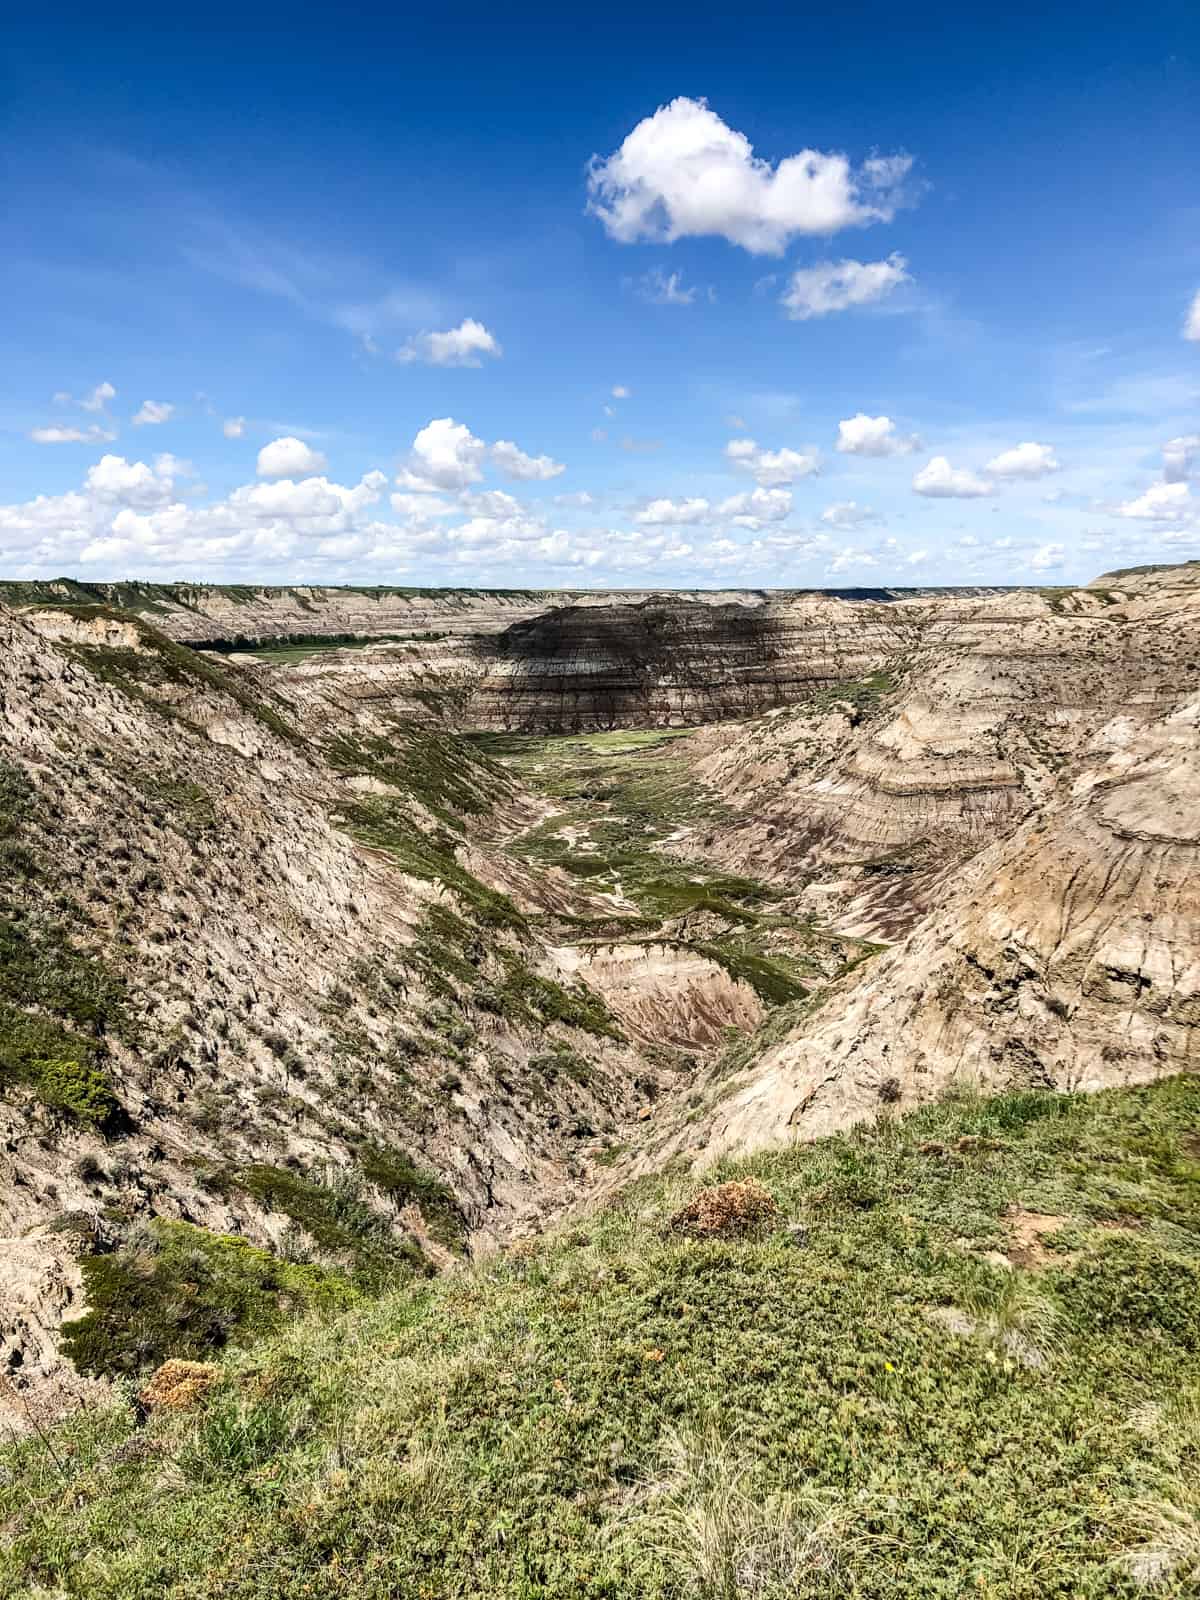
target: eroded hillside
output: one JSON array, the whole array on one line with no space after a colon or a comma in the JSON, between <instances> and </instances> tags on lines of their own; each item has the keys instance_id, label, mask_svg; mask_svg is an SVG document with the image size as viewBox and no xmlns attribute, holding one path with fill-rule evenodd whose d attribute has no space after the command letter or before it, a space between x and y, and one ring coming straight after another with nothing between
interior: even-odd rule
<instances>
[{"instance_id":1,"label":"eroded hillside","mask_svg":"<svg viewBox=\"0 0 1200 1600\"><path fill-rule=\"evenodd\" d=\"M813 1137L972 1084L987 1090L1100 1088L1194 1068L1200 1004L1197 832L1200 603L1186 575L1085 591L847 601L829 597L636 597L636 604L545 609L497 628L388 639L315 639L259 652L192 650L135 612L63 600L0 612L0 929L0 1209L6 1240L0 1335L16 1423L81 1391L79 1371L107 1376L257 1336L300 1308L346 1303L406 1274L447 1270L463 1250L537 1231L554 1215L663 1162Z\"/></svg>"}]
</instances>

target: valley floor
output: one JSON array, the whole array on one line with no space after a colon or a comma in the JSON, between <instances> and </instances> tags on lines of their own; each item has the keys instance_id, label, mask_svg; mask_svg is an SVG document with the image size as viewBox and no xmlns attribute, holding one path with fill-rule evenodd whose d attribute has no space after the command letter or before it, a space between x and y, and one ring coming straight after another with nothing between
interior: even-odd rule
<instances>
[{"instance_id":1,"label":"valley floor","mask_svg":"<svg viewBox=\"0 0 1200 1600\"><path fill-rule=\"evenodd\" d=\"M211 1370L189 1407L140 1413L130 1396L7 1451L0 1474L0 1595L127 1600L380 1600L791 1596L907 1600L979 1594L1001 1600L1195 1593L1200 1577L1200 1080L1190 1076L1078 1098L1040 1092L951 1101L847 1135L726 1166L711 1179L760 1183L768 1194L752 1227L684 1225L697 1180L666 1173L570 1226L431 1283L412 1285L339 1315L317 1315Z\"/></svg>"}]
</instances>

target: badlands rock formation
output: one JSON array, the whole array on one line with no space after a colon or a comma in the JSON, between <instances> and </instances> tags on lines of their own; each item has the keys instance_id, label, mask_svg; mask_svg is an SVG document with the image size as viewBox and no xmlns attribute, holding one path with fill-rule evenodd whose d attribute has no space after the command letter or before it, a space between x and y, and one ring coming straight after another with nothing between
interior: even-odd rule
<instances>
[{"instance_id":1,"label":"badlands rock formation","mask_svg":"<svg viewBox=\"0 0 1200 1600\"><path fill-rule=\"evenodd\" d=\"M679 1153L709 1161L725 1151L826 1132L960 1085L1092 1088L1196 1068L1200 1018L1200 567L1111 574L1085 590L974 595L583 597L115 586L101 598L80 585L7 586L24 609L0 608L0 1337L0 1364L23 1404L67 1402L82 1391L56 1351L57 1322L80 1311L81 1279L66 1239L88 1233L96 1247L152 1216L340 1258L312 1232L314 1197L352 1189L376 1233L438 1265L415 1192L434 1199L476 1243L528 1228L593 1188L601 1162L613 1180ZM547 733L696 726L699 731L645 756L647 779L618 818L601 745L580 789L556 765L538 793L453 731ZM192 649L179 641L301 636L335 644L296 662ZM598 878L595 839L550 837L567 792L616 838ZM766 1001L752 980L767 951L796 957L795 981ZM648 918L620 887L624 861L660 910ZM678 804L682 761L689 803L676 820L652 807ZM337 645L350 634L380 636L364 649Z\"/></svg>"}]
</instances>

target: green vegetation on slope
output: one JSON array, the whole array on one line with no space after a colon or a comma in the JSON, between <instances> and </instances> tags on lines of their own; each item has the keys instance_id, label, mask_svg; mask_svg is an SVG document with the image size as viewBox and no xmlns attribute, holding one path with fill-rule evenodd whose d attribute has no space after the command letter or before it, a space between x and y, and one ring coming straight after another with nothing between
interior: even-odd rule
<instances>
[{"instance_id":1,"label":"green vegetation on slope","mask_svg":"<svg viewBox=\"0 0 1200 1600\"><path fill-rule=\"evenodd\" d=\"M237 1237L214 1234L189 1224L155 1219L114 1252L88 1257L82 1262L87 1308L83 1317L65 1325L63 1348L80 1371L115 1377L141 1374L171 1357L207 1357L226 1346L248 1344L306 1309L344 1309L359 1297L344 1277L317 1266L285 1262Z\"/></svg>"},{"instance_id":2,"label":"green vegetation on slope","mask_svg":"<svg viewBox=\"0 0 1200 1600\"><path fill-rule=\"evenodd\" d=\"M499 1261L403 1290L226 1358L224 1383L191 1413L157 1413L143 1430L126 1404L64 1424L52 1441L59 1464L36 1437L8 1450L0 1476L0 1517L9 1543L0 1596L45 1592L108 1600L464 1600L484 1594L496 1600L750 1600L931 1600L1071 1600L1139 1594L1194 1595L1200 1546L1200 1078L1079 1098L1032 1093L948 1103L863 1131L746 1160L711 1177L756 1177L779 1203L778 1224L752 1237L696 1239L672 1232L666 1221L697 1184L680 1176L642 1184L607 1208Z\"/></svg>"},{"instance_id":3,"label":"green vegetation on slope","mask_svg":"<svg viewBox=\"0 0 1200 1600\"><path fill-rule=\"evenodd\" d=\"M719 799L699 782L679 742L689 731L618 731L575 736L475 735L472 744L514 770L526 784L556 802L557 812L511 842L512 851L536 866L560 868L583 882L589 891L623 896L637 908L639 919L626 924L630 936L668 942L708 957L754 989L771 1006L802 998L828 968L829 941L809 920L789 914L784 890L765 882L718 870L672 850L680 834L710 826L728 815ZM621 929L610 917L596 937L611 937ZM882 674L863 684L863 695L879 693ZM586 939L586 922L579 922L572 932Z\"/></svg>"},{"instance_id":4,"label":"green vegetation on slope","mask_svg":"<svg viewBox=\"0 0 1200 1600\"><path fill-rule=\"evenodd\" d=\"M0 1095L13 1085L32 1092L47 1109L93 1126L113 1128L122 1111L103 1065L103 1034L110 1032L132 1037L133 1026L126 986L94 956L71 943L68 926L35 907L28 893L28 884L39 876L39 865L22 835L35 810L34 790L18 767L0 758Z\"/></svg>"},{"instance_id":5,"label":"green vegetation on slope","mask_svg":"<svg viewBox=\"0 0 1200 1600\"><path fill-rule=\"evenodd\" d=\"M116 621L136 630L138 647L87 642L62 643L60 647L82 662L94 675L164 716L180 715L168 695L173 689L204 690L231 699L242 711L287 743L301 744L301 736L274 704L256 697L247 687L244 678L216 659L174 641L133 612L96 604L54 604L54 609L85 623L95 621Z\"/></svg>"}]
</instances>

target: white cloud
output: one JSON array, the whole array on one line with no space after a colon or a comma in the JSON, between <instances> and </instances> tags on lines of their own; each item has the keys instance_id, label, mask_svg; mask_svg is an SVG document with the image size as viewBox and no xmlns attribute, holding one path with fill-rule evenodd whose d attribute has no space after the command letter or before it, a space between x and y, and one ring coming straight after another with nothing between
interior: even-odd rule
<instances>
[{"instance_id":1,"label":"white cloud","mask_svg":"<svg viewBox=\"0 0 1200 1600\"><path fill-rule=\"evenodd\" d=\"M909 565L918 565L924 563L928 558L928 551L922 549L910 553L905 559Z\"/></svg>"},{"instance_id":2,"label":"white cloud","mask_svg":"<svg viewBox=\"0 0 1200 1600\"><path fill-rule=\"evenodd\" d=\"M197 474L195 464L189 460L181 458L169 452L163 452L156 455L154 462L154 470L160 477L175 478L194 478Z\"/></svg>"},{"instance_id":3,"label":"white cloud","mask_svg":"<svg viewBox=\"0 0 1200 1600\"><path fill-rule=\"evenodd\" d=\"M173 414L175 407L169 403L146 400L131 420L135 426L162 424L169 420Z\"/></svg>"},{"instance_id":4,"label":"white cloud","mask_svg":"<svg viewBox=\"0 0 1200 1600\"><path fill-rule=\"evenodd\" d=\"M651 304L666 305L690 305L694 303L697 292L695 287L684 288L681 275L678 271L667 274L660 268L655 268L643 275L636 285L638 295Z\"/></svg>"},{"instance_id":5,"label":"white cloud","mask_svg":"<svg viewBox=\"0 0 1200 1600\"><path fill-rule=\"evenodd\" d=\"M231 439L242 438L245 432L246 421L244 417L239 416L227 419L223 422L222 430L225 437Z\"/></svg>"},{"instance_id":6,"label":"white cloud","mask_svg":"<svg viewBox=\"0 0 1200 1600\"><path fill-rule=\"evenodd\" d=\"M831 503L821 514L821 521L837 528L848 528L877 520L877 515L869 508L851 500Z\"/></svg>"},{"instance_id":7,"label":"white cloud","mask_svg":"<svg viewBox=\"0 0 1200 1600\"><path fill-rule=\"evenodd\" d=\"M936 456L913 477L912 486L915 492L926 497L941 498L972 498L988 496L995 492L993 485L967 469L954 469L945 456Z\"/></svg>"},{"instance_id":8,"label":"white cloud","mask_svg":"<svg viewBox=\"0 0 1200 1600\"><path fill-rule=\"evenodd\" d=\"M1052 446L1029 441L1020 443L1014 447L997 455L986 464L985 470L994 476L1003 479L1036 479L1059 470L1060 466Z\"/></svg>"},{"instance_id":9,"label":"white cloud","mask_svg":"<svg viewBox=\"0 0 1200 1600\"><path fill-rule=\"evenodd\" d=\"M762 487L786 486L796 480L817 474L821 464L817 452L802 453L786 448L775 451L763 451L752 439L735 439L728 442L724 452L727 458L736 469L750 473Z\"/></svg>"},{"instance_id":10,"label":"white cloud","mask_svg":"<svg viewBox=\"0 0 1200 1600\"><path fill-rule=\"evenodd\" d=\"M794 235L830 235L842 228L890 220L901 202L900 187L912 166L909 156L874 157L855 170L845 155L806 149L773 165L755 156L746 136L730 128L702 101L681 96L641 121L608 159L593 157L589 172L589 211L598 217L610 236L625 244L645 239L668 243L688 236L719 236L754 253L780 254Z\"/></svg>"},{"instance_id":11,"label":"white cloud","mask_svg":"<svg viewBox=\"0 0 1200 1600\"><path fill-rule=\"evenodd\" d=\"M835 555L826 568L829 574L834 575L858 567L872 568L878 565L876 558L870 552L850 547Z\"/></svg>"},{"instance_id":12,"label":"white cloud","mask_svg":"<svg viewBox=\"0 0 1200 1600\"><path fill-rule=\"evenodd\" d=\"M106 381L99 384L86 396L79 401L82 408L91 412L98 412L103 410L109 401L116 397L117 391L111 384Z\"/></svg>"},{"instance_id":13,"label":"white cloud","mask_svg":"<svg viewBox=\"0 0 1200 1600\"><path fill-rule=\"evenodd\" d=\"M41 444L112 442L116 437L116 433L95 425L82 428L66 425L51 425L31 430L29 437L32 441Z\"/></svg>"},{"instance_id":14,"label":"white cloud","mask_svg":"<svg viewBox=\"0 0 1200 1600\"><path fill-rule=\"evenodd\" d=\"M794 498L788 489L759 487L727 498L716 509L718 516L731 518L735 525L756 531L767 523L784 520L791 512Z\"/></svg>"},{"instance_id":15,"label":"white cloud","mask_svg":"<svg viewBox=\"0 0 1200 1600\"><path fill-rule=\"evenodd\" d=\"M611 391L612 397L620 400L630 398L632 392L626 385L615 385Z\"/></svg>"},{"instance_id":16,"label":"white cloud","mask_svg":"<svg viewBox=\"0 0 1200 1600\"><path fill-rule=\"evenodd\" d=\"M860 412L853 417L839 421L836 448L841 453L878 457L910 453L921 446L918 436L898 436L894 422L887 416L872 417Z\"/></svg>"},{"instance_id":17,"label":"white cloud","mask_svg":"<svg viewBox=\"0 0 1200 1600\"><path fill-rule=\"evenodd\" d=\"M1182 521L1189 517L1194 508L1188 484L1182 480L1152 484L1143 494L1116 507L1116 514L1124 518L1170 522Z\"/></svg>"},{"instance_id":18,"label":"white cloud","mask_svg":"<svg viewBox=\"0 0 1200 1600\"><path fill-rule=\"evenodd\" d=\"M1064 545L1056 543L1042 544L1035 552L1030 559L1031 568L1038 571L1053 570L1059 568L1063 565Z\"/></svg>"},{"instance_id":19,"label":"white cloud","mask_svg":"<svg viewBox=\"0 0 1200 1600\"><path fill-rule=\"evenodd\" d=\"M516 479L530 481L545 481L561 475L565 470L565 465L555 461L547 455L531 456L522 451L512 441L498 440L491 446L490 455L494 464L507 475Z\"/></svg>"},{"instance_id":20,"label":"white cloud","mask_svg":"<svg viewBox=\"0 0 1200 1600\"><path fill-rule=\"evenodd\" d=\"M695 497L686 500L678 501L662 498L654 500L636 514L634 519L637 523L649 526L693 523L706 520L711 512L711 503L704 497Z\"/></svg>"},{"instance_id":21,"label":"white cloud","mask_svg":"<svg viewBox=\"0 0 1200 1600\"><path fill-rule=\"evenodd\" d=\"M1182 338L1191 341L1200 341L1200 290L1198 290L1192 300L1184 321Z\"/></svg>"},{"instance_id":22,"label":"white cloud","mask_svg":"<svg viewBox=\"0 0 1200 1600\"><path fill-rule=\"evenodd\" d=\"M417 335L396 352L396 359L403 363L419 362L444 367L479 367L483 356L498 357L502 355L502 347L489 330L480 322L472 318L466 318L457 327L441 332L424 332Z\"/></svg>"},{"instance_id":23,"label":"white cloud","mask_svg":"<svg viewBox=\"0 0 1200 1600\"><path fill-rule=\"evenodd\" d=\"M257 474L263 478L278 478L300 476L320 472L326 465L326 458L322 453L313 449L302 440L292 436L283 436L260 448L257 459Z\"/></svg>"},{"instance_id":24,"label":"white cloud","mask_svg":"<svg viewBox=\"0 0 1200 1600\"><path fill-rule=\"evenodd\" d=\"M735 525L757 531L765 524L782 520L790 514L793 502L791 493L785 489L769 489L760 487L731 496L715 505L704 497L692 497L677 501L666 498L654 499L635 515L634 521L643 526L666 526L705 523L719 518L728 519Z\"/></svg>"},{"instance_id":25,"label":"white cloud","mask_svg":"<svg viewBox=\"0 0 1200 1600\"><path fill-rule=\"evenodd\" d=\"M780 300L791 320L804 320L878 302L902 284L912 282L904 256L894 253L885 260L865 263L849 259L837 263L827 262L794 271Z\"/></svg>"},{"instance_id":26,"label":"white cloud","mask_svg":"<svg viewBox=\"0 0 1200 1600\"><path fill-rule=\"evenodd\" d=\"M1164 479L1168 482L1176 482L1183 481L1190 476L1193 468L1200 459L1200 433L1188 436L1181 436L1168 441L1162 447Z\"/></svg>"},{"instance_id":27,"label":"white cloud","mask_svg":"<svg viewBox=\"0 0 1200 1600\"><path fill-rule=\"evenodd\" d=\"M475 437L466 425L458 423L451 417L433 420L416 434L409 458L409 465L396 480L398 486L418 493L438 489L462 489L482 479L482 464L488 449L484 441Z\"/></svg>"},{"instance_id":28,"label":"white cloud","mask_svg":"<svg viewBox=\"0 0 1200 1600\"><path fill-rule=\"evenodd\" d=\"M145 508L161 505L170 499L173 485L169 476L157 473L146 463L141 461L133 462L114 454L105 454L85 475L84 489L102 500L119 501L134 507Z\"/></svg>"}]
</instances>

